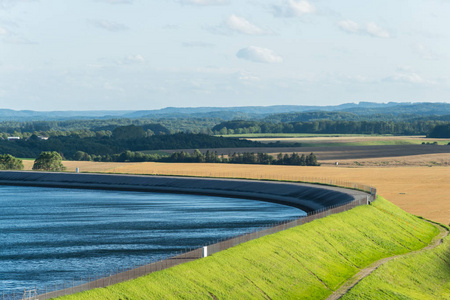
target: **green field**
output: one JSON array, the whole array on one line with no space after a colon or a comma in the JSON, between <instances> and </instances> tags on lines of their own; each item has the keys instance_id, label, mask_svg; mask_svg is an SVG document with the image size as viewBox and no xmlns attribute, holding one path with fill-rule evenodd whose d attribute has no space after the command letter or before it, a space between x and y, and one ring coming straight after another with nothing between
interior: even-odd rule
<instances>
[{"instance_id":1,"label":"green field","mask_svg":"<svg viewBox=\"0 0 450 300\"><path fill-rule=\"evenodd\" d=\"M367 298L374 299L415 299L419 300L428 299L450 299L450 236L447 236L444 240L443 244L434 249L396 259L386 263L360 282L347 294L341 299L363 299Z\"/></svg>"},{"instance_id":2,"label":"green field","mask_svg":"<svg viewBox=\"0 0 450 300\"><path fill-rule=\"evenodd\" d=\"M215 135L218 136L238 138L303 138L324 137L353 137L376 136L393 136L391 135L375 135L353 134L317 134L297 133L252 133L248 134L241 134L219 135Z\"/></svg>"},{"instance_id":3,"label":"green field","mask_svg":"<svg viewBox=\"0 0 450 300\"><path fill-rule=\"evenodd\" d=\"M303 142L299 141L303 147L338 147L359 146L371 146L394 145L418 145L422 144L423 140L408 140L404 139L404 140L398 139L400 140L380 140L370 141L344 142L326 142L320 143ZM438 145L447 145L449 141L436 141ZM423 145L425 147L429 145ZM430 142L435 142L433 141L427 141ZM282 142L285 143L287 142Z\"/></svg>"},{"instance_id":4,"label":"green field","mask_svg":"<svg viewBox=\"0 0 450 300\"><path fill-rule=\"evenodd\" d=\"M64 297L63 299L269 299L324 299L361 269L382 258L426 247L439 231L436 227L401 210L389 202L379 197L372 205L358 207L350 211L334 215L300 226L239 245L206 258L181 265L127 282L104 288Z\"/></svg>"}]
</instances>

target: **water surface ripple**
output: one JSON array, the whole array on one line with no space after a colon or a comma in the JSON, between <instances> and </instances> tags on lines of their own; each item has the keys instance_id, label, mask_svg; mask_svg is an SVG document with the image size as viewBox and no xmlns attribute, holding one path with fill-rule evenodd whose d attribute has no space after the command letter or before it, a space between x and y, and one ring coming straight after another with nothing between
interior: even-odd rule
<instances>
[{"instance_id":1,"label":"water surface ripple","mask_svg":"<svg viewBox=\"0 0 450 300\"><path fill-rule=\"evenodd\" d=\"M132 192L0 186L0 291L7 292L18 288L42 287L45 283L78 280L110 269L115 270L144 260L157 259L189 247L196 247L257 228L303 215L301 210L291 207L270 203L251 200L190 195Z\"/></svg>"}]
</instances>

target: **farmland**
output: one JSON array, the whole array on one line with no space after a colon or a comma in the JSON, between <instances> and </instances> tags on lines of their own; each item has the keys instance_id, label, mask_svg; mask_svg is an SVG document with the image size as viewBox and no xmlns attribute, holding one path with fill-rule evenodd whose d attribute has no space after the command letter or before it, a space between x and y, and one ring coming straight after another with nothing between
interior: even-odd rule
<instances>
[{"instance_id":1,"label":"farmland","mask_svg":"<svg viewBox=\"0 0 450 300\"><path fill-rule=\"evenodd\" d=\"M305 299L324 299L362 268L381 258L404 253L425 247L439 231L436 227L413 216L397 208L380 197L373 205L360 207L281 232L242 244L206 258L158 272L127 282L101 289L97 289L66 297L62 299L180 299L212 299L264 298L279 299L294 298L300 295ZM367 232L371 233L368 239Z\"/></svg>"}]
</instances>

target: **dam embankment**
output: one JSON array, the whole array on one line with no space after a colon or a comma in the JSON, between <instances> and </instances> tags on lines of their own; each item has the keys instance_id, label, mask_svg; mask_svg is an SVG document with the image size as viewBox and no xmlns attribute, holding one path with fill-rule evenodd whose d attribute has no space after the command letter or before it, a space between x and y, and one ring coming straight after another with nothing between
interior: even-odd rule
<instances>
[{"instance_id":1,"label":"dam embankment","mask_svg":"<svg viewBox=\"0 0 450 300\"><path fill-rule=\"evenodd\" d=\"M0 184L7 185L70 188L116 190L193 194L250 199L265 201L296 207L306 212L310 212L326 208L331 206L344 204L354 200L367 199L368 193L360 191L328 186L322 186L311 184L284 182L206 178L159 176L127 175L74 173L63 173L15 171L0 171Z\"/></svg>"}]
</instances>

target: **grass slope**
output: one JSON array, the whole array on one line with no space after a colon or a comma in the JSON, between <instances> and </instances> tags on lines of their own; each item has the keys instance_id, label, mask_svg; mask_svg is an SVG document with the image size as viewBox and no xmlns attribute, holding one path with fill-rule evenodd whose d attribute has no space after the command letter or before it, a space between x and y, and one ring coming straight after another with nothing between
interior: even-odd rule
<instances>
[{"instance_id":1,"label":"grass slope","mask_svg":"<svg viewBox=\"0 0 450 300\"><path fill-rule=\"evenodd\" d=\"M401 210L381 197L370 206L361 206L347 212L330 216L298 227L242 244L206 258L158 272L127 282L104 288L64 297L64 299L265 299L324 299L360 269L381 258L425 247L439 231L436 227Z\"/></svg>"},{"instance_id":2,"label":"grass slope","mask_svg":"<svg viewBox=\"0 0 450 300\"><path fill-rule=\"evenodd\" d=\"M434 249L415 254L401 258L395 259L383 265L356 285L350 292L345 295L342 299L403 299L415 299L419 300L428 299L450 299L450 236L447 236L444 240L443 244Z\"/></svg>"}]
</instances>

